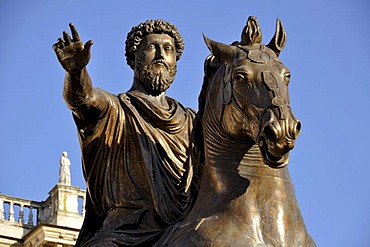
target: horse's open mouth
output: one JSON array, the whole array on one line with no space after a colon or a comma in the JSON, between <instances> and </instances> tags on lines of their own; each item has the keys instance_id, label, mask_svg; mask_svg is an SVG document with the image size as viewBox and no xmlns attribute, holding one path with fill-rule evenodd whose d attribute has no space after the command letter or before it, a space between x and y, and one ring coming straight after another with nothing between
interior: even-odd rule
<instances>
[{"instance_id":1,"label":"horse's open mouth","mask_svg":"<svg viewBox=\"0 0 370 247\"><path fill-rule=\"evenodd\" d=\"M273 168L282 168L286 166L288 164L289 160L289 152L287 152L280 156L274 155L270 150L274 149L273 144L271 144L269 145L263 137L260 137L259 144L260 149L264 162L269 166Z\"/></svg>"}]
</instances>

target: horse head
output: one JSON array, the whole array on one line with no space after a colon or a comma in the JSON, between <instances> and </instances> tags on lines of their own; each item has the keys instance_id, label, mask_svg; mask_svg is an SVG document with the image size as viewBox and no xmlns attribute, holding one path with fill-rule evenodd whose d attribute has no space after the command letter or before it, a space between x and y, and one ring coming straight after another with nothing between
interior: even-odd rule
<instances>
[{"instance_id":1,"label":"horse head","mask_svg":"<svg viewBox=\"0 0 370 247\"><path fill-rule=\"evenodd\" d=\"M249 140L253 143L258 142L264 162L271 167L278 168L286 166L289 160L289 151L294 147L295 141L300 132L301 124L294 116L291 109L288 88L290 80L290 73L287 67L282 63L278 57L286 42L286 34L281 22L277 19L275 35L267 46L261 44L262 36L259 26L255 17L249 17L246 25L243 30L240 42L235 42L231 45L223 44L212 40L204 36L205 41L212 54L206 61L211 64L218 60L222 64L215 74L208 90L214 102L208 102L225 132L237 139Z\"/></svg>"}]
</instances>

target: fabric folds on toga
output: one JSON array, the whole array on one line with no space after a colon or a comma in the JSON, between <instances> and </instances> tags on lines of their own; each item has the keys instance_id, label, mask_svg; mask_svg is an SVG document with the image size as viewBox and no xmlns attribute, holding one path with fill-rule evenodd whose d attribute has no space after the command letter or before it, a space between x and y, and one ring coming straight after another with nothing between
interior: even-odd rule
<instances>
[{"instance_id":1,"label":"fabric folds on toga","mask_svg":"<svg viewBox=\"0 0 370 247\"><path fill-rule=\"evenodd\" d=\"M187 212L192 203L191 190L191 184L193 172L190 156L191 144L190 139L193 121L195 114L193 110L184 107L173 99L166 97L170 109L164 109L148 100L146 95L139 92L130 92L116 96L99 89L93 89L98 91L100 97L104 97L109 103L107 108L95 125L84 128L75 116L75 120L78 127L83 160L84 175L87 183L87 199L85 220L80 235L87 237L78 240L78 245L91 246L107 243L113 243L119 246L138 246L143 245L150 246L164 232L165 228L179 221Z\"/></svg>"}]
</instances>

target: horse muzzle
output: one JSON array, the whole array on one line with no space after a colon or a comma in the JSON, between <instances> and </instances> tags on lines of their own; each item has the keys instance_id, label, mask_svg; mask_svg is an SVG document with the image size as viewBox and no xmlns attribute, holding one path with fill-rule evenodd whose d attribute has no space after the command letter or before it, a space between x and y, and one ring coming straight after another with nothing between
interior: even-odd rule
<instances>
[{"instance_id":1,"label":"horse muzzle","mask_svg":"<svg viewBox=\"0 0 370 247\"><path fill-rule=\"evenodd\" d=\"M284 167L288 164L289 158L289 151L294 148L296 138L299 136L301 128L301 124L299 120L297 120L291 112L290 108L286 107L284 110L284 114L281 114L282 109L275 108L271 108L267 109L262 117L262 128L261 133L259 139L259 144L263 159L266 164L273 168L280 168Z\"/></svg>"}]
</instances>

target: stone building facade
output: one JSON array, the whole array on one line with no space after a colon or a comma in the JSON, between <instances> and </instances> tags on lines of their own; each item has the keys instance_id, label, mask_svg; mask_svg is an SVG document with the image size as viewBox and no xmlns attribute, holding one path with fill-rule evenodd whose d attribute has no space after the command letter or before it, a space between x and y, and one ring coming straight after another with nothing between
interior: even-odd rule
<instances>
[{"instance_id":1,"label":"stone building facade","mask_svg":"<svg viewBox=\"0 0 370 247\"><path fill-rule=\"evenodd\" d=\"M48 247L67 247L74 246L84 219L85 197L86 191L70 184L70 179L65 179L66 177L70 178L69 165L66 169L65 164L69 161L64 151L61 160L60 178L58 183L49 193L49 197L44 201L39 202L7 195L0 193L0 247L11 246L39 247L43 246Z\"/></svg>"}]
</instances>

